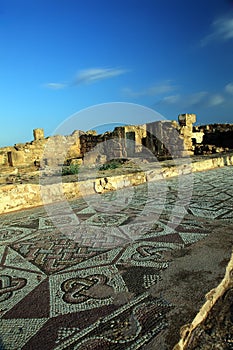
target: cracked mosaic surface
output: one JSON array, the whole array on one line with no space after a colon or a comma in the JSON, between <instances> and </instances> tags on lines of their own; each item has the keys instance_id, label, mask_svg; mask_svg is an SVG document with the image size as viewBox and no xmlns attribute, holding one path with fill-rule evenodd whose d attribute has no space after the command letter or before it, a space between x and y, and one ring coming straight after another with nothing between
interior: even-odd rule
<instances>
[{"instance_id":1,"label":"cracked mosaic surface","mask_svg":"<svg viewBox=\"0 0 233 350\"><path fill-rule=\"evenodd\" d=\"M182 178L185 186L178 191L178 179L174 178L158 183L152 183L125 190L75 200L69 203L73 212L57 204L53 204L51 218L42 207L0 216L0 336L3 349L53 349L60 350L81 349L145 349L146 344L167 326L167 314L173 306L159 296L151 296L148 290L162 279L163 271L169 267L168 252L196 242L210 234L209 229L200 218L233 223L233 188L232 183L233 167L223 168L195 174L190 185L187 177ZM189 204L190 190L192 194Z\"/></svg>"}]
</instances>

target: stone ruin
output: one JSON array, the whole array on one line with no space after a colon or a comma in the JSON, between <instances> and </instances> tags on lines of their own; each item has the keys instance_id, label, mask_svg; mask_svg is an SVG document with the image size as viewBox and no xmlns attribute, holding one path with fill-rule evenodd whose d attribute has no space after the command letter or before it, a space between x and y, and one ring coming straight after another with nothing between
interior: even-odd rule
<instances>
[{"instance_id":1,"label":"stone ruin","mask_svg":"<svg viewBox=\"0 0 233 350\"><path fill-rule=\"evenodd\" d=\"M7 147L0 148L0 166L5 168L8 167L33 167L50 166L55 164L59 165L77 163L91 164L104 163L112 159L118 158L147 158L149 161L155 157L159 160L177 157L189 156L195 154L203 154L208 142L215 142L217 148L225 140L222 134L229 134L229 142L226 144L233 148L232 139L233 125L228 125L227 129L219 124L216 126L194 127L193 125L196 121L196 114L185 114L178 115L178 122L174 121L157 121L140 125L130 125L117 127L111 132L107 132L103 134L98 134L94 131L84 132L76 129L71 135L65 136L58 135L45 138L43 129L33 129L34 140L23 144L22 143Z\"/></svg>"},{"instance_id":2,"label":"stone ruin","mask_svg":"<svg viewBox=\"0 0 233 350\"><path fill-rule=\"evenodd\" d=\"M194 153L196 155L200 154L204 154L219 153L227 151L233 149L233 124L218 124L214 123L216 124L198 126L194 126L193 131Z\"/></svg>"}]
</instances>

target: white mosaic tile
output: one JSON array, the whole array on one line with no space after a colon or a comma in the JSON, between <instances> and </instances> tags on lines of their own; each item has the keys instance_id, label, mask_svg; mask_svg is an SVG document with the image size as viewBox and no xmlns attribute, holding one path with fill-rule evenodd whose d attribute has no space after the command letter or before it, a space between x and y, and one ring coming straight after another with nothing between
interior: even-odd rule
<instances>
[{"instance_id":1,"label":"white mosaic tile","mask_svg":"<svg viewBox=\"0 0 233 350\"><path fill-rule=\"evenodd\" d=\"M38 332L41 327L45 324L48 319L46 318L33 319L0 319L1 338L3 345L3 349L21 349L24 345L36 332Z\"/></svg>"},{"instance_id":2,"label":"white mosaic tile","mask_svg":"<svg viewBox=\"0 0 233 350\"><path fill-rule=\"evenodd\" d=\"M173 229L166 225L154 219L155 220L150 220L138 223L132 224L124 225L120 228L125 232L125 234L133 240L141 239L151 237L155 237L163 235L166 235L174 232Z\"/></svg>"},{"instance_id":3,"label":"white mosaic tile","mask_svg":"<svg viewBox=\"0 0 233 350\"><path fill-rule=\"evenodd\" d=\"M155 274L151 274L147 275L144 275L143 278L143 285L145 289L149 289L152 286L158 283L161 277L159 276L161 275Z\"/></svg>"},{"instance_id":4,"label":"white mosaic tile","mask_svg":"<svg viewBox=\"0 0 233 350\"><path fill-rule=\"evenodd\" d=\"M88 224L100 226L118 226L122 224L123 222L127 220L128 216L124 214L115 214L111 215L109 214L105 214L101 213L103 214L96 214L91 217L85 221L85 224Z\"/></svg>"},{"instance_id":5,"label":"white mosaic tile","mask_svg":"<svg viewBox=\"0 0 233 350\"><path fill-rule=\"evenodd\" d=\"M35 230L25 228L21 228L5 226L6 227L0 228L0 245L6 245L24 237L28 235Z\"/></svg>"},{"instance_id":6,"label":"white mosaic tile","mask_svg":"<svg viewBox=\"0 0 233 350\"><path fill-rule=\"evenodd\" d=\"M86 269L93 268L99 266L104 266L109 265L116 261L120 258L121 254L120 253L125 249L121 247L118 247L99 254L95 256L80 263L74 265L63 270L61 271L63 272L58 272L57 274L65 273L70 271L74 271L80 269Z\"/></svg>"},{"instance_id":7,"label":"white mosaic tile","mask_svg":"<svg viewBox=\"0 0 233 350\"><path fill-rule=\"evenodd\" d=\"M5 260L3 264L9 268L13 268L16 266L17 268L21 268L21 269L41 274L44 274L39 268L28 261L19 254L14 250L9 247L7 251L7 255Z\"/></svg>"},{"instance_id":8,"label":"white mosaic tile","mask_svg":"<svg viewBox=\"0 0 233 350\"><path fill-rule=\"evenodd\" d=\"M207 234L193 233L179 233L180 237L181 237L185 244L191 244L203 239L207 236Z\"/></svg>"},{"instance_id":9,"label":"white mosaic tile","mask_svg":"<svg viewBox=\"0 0 233 350\"><path fill-rule=\"evenodd\" d=\"M10 268L6 268L2 267L0 270L0 281L1 279L0 287L1 285L0 292L1 316L5 314L9 310L21 300L31 291L43 281L47 277L40 273L39 275L35 273L27 271Z\"/></svg>"},{"instance_id":10,"label":"white mosaic tile","mask_svg":"<svg viewBox=\"0 0 233 350\"><path fill-rule=\"evenodd\" d=\"M118 262L120 264L124 264L132 266L139 266L154 267L158 269L163 269L167 268L169 264L167 260L162 258L163 251L167 251L182 248L183 244L164 242L148 242L142 241L144 242L139 242L132 245L128 247L123 253Z\"/></svg>"},{"instance_id":11,"label":"white mosaic tile","mask_svg":"<svg viewBox=\"0 0 233 350\"><path fill-rule=\"evenodd\" d=\"M83 209L78 213L81 214L96 214L96 210L94 209L90 206L88 206L88 207Z\"/></svg>"},{"instance_id":12,"label":"white mosaic tile","mask_svg":"<svg viewBox=\"0 0 233 350\"><path fill-rule=\"evenodd\" d=\"M59 344L60 342L64 340L68 337L78 332L76 331L79 331L79 328L73 327L60 327L58 330L57 340L54 342Z\"/></svg>"},{"instance_id":13,"label":"white mosaic tile","mask_svg":"<svg viewBox=\"0 0 233 350\"><path fill-rule=\"evenodd\" d=\"M110 265L112 266L98 267L82 270L78 270L62 274L50 276L50 316L53 317L62 314L66 314L83 310L87 310L106 305L110 305L113 301L114 294L120 292L129 291L123 279L114 265ZM91 290L94 286L104 290L104 296L92 297Z\"/></svg>"},{"instance_id":14,"label":"white mosaic tile","mask_svg":"<svg viewBox=\"0 0 233 350\"><path fill-rule=\"evenodd\" d=\"M226 213L228 211L224 209L219 209L215 211L214 211L210 209L203 209L191 207L190 209L193 215L200 217L204 217L208 219L215 219L217 218L221 215Z\"/></svg>"}]
</instances>

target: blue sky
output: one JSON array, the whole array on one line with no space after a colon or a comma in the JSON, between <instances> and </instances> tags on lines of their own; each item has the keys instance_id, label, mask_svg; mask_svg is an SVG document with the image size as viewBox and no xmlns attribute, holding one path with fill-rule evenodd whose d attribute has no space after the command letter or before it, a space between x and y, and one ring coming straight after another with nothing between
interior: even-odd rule
<instances>
[{"instance_id":1,"label":"blue sky","mask_svg":"<svg viewBox=\"0 0 233 350\"><path fill-rule=\"evenodd\" d=\"M72 115L81 110L97 104L113 102L123 102L139 104L156 110L165 118L175 120L179 113L196 113L199 124L219 122L233 122L233 1L223 0L84 0L0 0L0 117L1 121L0 146L11 145L32 140L32 128L43 127L47 136L53 134L54 130ZM96 113L96 118L88 120L88 114L81 113L74 128L85 130L100 124L109 123L128 123L127 116L122 114L101 118ZM142 117L142 122L147 122L146 112Z\"/></svg>"}]
</instances>

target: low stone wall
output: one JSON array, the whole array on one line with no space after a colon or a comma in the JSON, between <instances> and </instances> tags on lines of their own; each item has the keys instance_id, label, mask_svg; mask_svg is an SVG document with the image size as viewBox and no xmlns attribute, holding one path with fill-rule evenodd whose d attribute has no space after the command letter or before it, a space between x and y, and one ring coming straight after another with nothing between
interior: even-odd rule
<instances>
[{"instance_id":1,"label":"low stone wall","mask_svg":"<svg viewBox=\"0 0 233 350\"><path fill-rule=\"evenodd\" d=\"M104 177L95 179L95 178L84 181L62 183L46 184L42 186L38 184L17 184L1 186L0 189L0 213L5 213L51 203L68 199L68 200L77 198L81 195L90 195L96 193L102 193L106 191L115 190L131 186L135 186L150 181L157 181L162 179L198 171L202 171L230 165L233 165L233 154L226 154L217 157L194 161L195 159L189 164L183 160L182 160L181 164L163 166L159 163L156 163L157 167L155 168L149 168L139 172L113 176Z\"/></svg>"},{"instance_id":2,"label":"low stone wall","mask_svg":"<svg viewBox=\"0 0 233 350\"><path fill-rule=\"evenodd\" d=\"M115 190L126 187L139 185L146 182L146 176L144 172L140 172L131 174L114 176L95 179L90 179L85 181L48 184L43 186L38 184L23 184L7 185L0 187L0 213L5 213L28 208L49 204L63 200L71 200L81 196L79 195L86 196L111 190Z\"/></svg>"}]
</instances>

